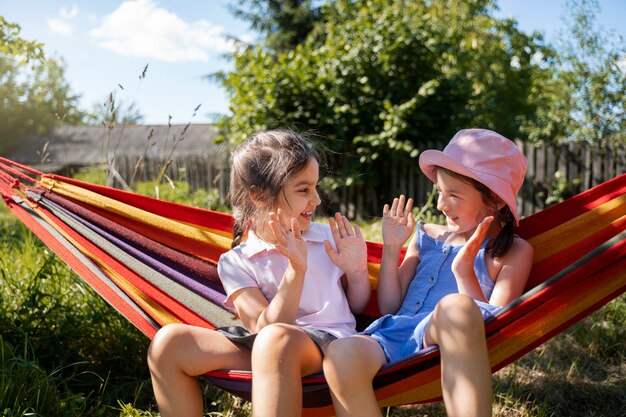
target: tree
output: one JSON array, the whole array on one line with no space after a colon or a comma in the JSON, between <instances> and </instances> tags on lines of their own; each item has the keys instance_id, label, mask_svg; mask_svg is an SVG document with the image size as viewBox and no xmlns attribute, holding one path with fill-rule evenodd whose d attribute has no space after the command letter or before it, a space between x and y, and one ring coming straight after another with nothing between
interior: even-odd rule
<instances>
[{"instance_id":1,"label":"tree","mask_svg":"<svg viewBox=\"0 0 626 417\"><path fill-rule=\"evenodd\" d=\"M0 118L2 125L0 132L0 153L4 154L14 148L21 140L29 135L47 133L54 125L80 123L84 114L77 109L78 96L72 95L65 76L63 63L53 59L45 59L42 44L24 40L19 37L19 25L8 23L0 15ZM32 65L26 66L26 62Z\"/></svg>"},{"instance_id":2,"label":"tree","mask_svg":"<svg viewBox=\"0 0 626 417\"><path fill-rule=\"evenodd\" d=\"M20 28L19 25L7 22L1 15L0 18L0 55L5 55L18 57L22 57L21 63L25 63L31 60L43 60L44 58L43 44L25 40L19 37Z\"/></svg>"},{"instance_id":3,"label":"tree","mask_svg":"<svg viewBox=\"0 0 626 417\"><path fill-rule=\"evenodd\" d=\"M321 6L313 6L311 0L237 0L237 4L233 4L230 8L235 16L250 22L251 28L262 34L265 38L264 46L275 51L287 51L304 42L311 32L317 33L314 29L322 17L321 13Z\"/></svg>"},{"instance_id":4,"label":"tree","mask_svg":"<svg viewBox=\"0 0 626 417\"><path fill-rule=\"evenodd\" d=\"M563 51L559 57L557 75L565 85L568 96L561 101L567 104L568 118L564 134L564 138L599 144L615 141L625 142L626 136L626 45L623 39L617 39L596 26L595 21L599 8L597 0L568 0L566 7L571 11L569 28L572 35L561 42Z\"/></svg>"},{"instance_id":5,"label":"tree","mask_svg":"<svg viewBox=\"0 0 626 417\"><path fill-rule=\"evenodd\" d=\"M548 105L541 108L535 121L524 126L523 131L534 141L580 141L602 146L612 142L624 142L626 138L626 46L625 40L604 31L595 24L599 6L597 0L568 0L565 5L567 26L565 34L561 36L557 44L558 53L553 61L554 70L549 78L544 79L536 93L543 96Z\"/></svg>"},{"instance_id":6,"label":"tree","mask_svg":"<svg viewBox=\"0 0 626 417\"><path fill-rule=\"evenodd\" d=\"M416 166L415 158L420 150L448 140L458 129L471 126L491 128L513 139L521 137L520 128L534 118L538 107L544 104L531 95L537 80L546 79L550 70L534 63L533 58L539 55L550 58L553 54L538 34L522 34L513 20L498 20L490 16L495 4L487 0L460 2L441 0L338 0L324 5L322 22L323 42L308 40L285 52L270 50L261 45L239 50L234 55L235 69L221 76L221 81L228 91L232 115L221 120L224 136L235 142L241 141L255 130L288 126L318 132L329 155L339 155L330 184L331 188L360 184L365 187L372 212L377 213L382 201L388 201L389 180L400 165Z\"/></svg>"},{"instance_id":7,"label":"tree","mask_svg":"<svg viewBox=\"0 0 626 417\"><path fill-rule=\"evenodd\" d=\"M17 146L22 139L30 135L42 135L46 133L53 127L65 123L69 124L80 123L84 115L77 108L78 96L72 95L69 86L64 77L64 66L52 58L35 64L30 68L23 67L12 57L0 56L0 114L3 125L0 131L0 152L5 153Z\"/></svg>"}]
</instances>

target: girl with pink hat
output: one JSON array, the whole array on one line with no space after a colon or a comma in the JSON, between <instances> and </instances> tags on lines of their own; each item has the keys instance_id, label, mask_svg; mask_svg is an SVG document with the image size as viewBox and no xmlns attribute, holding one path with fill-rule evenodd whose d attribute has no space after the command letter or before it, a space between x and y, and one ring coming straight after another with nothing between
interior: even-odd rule
<instances>
[{"instance_id":1,"label":"girl with pink hat","mask_svg":"<svg viewBox=\"0 0 626 417\"><path fill-rule=\"evenodd\" d=\"M524 156L514 143L495 132L483 129L466 129L458 132L443 151L427 150L420 155L420 168L436 185L439 194L437 207L445 216L447 225L416 223L411 211L413 201L402 196L383 208L383 251L377 290L379 309L383 315L360 334L331 342L324 360L324 371L330 387L337 416L381 416L372 386L372 379L382 366L405 358L427 347L438 345L441 354L442 392L448 416L490 416L492 412L492 382L483 321L522 294L532 265L533 249L529 243L514 235L514 227L518 222L516 197L524 179L527 164ZM404 258L400 264L402 246L412 236Z\"/></svg>"}]
</instances>

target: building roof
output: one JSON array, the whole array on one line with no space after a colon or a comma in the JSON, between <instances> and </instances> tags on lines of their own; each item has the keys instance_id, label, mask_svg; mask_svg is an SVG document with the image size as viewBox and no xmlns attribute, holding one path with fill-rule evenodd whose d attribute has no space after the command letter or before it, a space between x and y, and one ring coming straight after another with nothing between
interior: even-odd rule
<instances>
[{"instance_id":1,"label":"building roof","mask_svg":"<svg viewBox=\"0 0 626 417\"><path fill-rule=\"evenodd\" d=\"M189 124L187 125L122 125L110 127L102 126L64 126L53 129L48 135L32 137L24 141L17 150L10 154L9 158L19 162L38 167L43 171L54 171L59 167L71 165L81 166L106 163L107 159L117 155L140 157L144 155L149 158L162 159L190 156L228 158L230 150L228 143L215 144L213 141L218 129L209 124ZM41 154L47 154L44 159Z\"/></svg>"}]
</instances>

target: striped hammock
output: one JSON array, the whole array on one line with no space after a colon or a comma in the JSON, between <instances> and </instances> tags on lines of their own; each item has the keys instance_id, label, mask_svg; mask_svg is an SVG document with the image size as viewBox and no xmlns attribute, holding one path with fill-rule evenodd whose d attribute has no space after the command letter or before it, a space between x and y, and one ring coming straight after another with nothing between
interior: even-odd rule
<instances>
[{"instance_id":1,"label":"striped hammock","mask_svg":"<svg viewBox=\"0 0 626 417\"><path fill-rule=\"evenodd\" d=\"M124 191L37 171L0 157L0 193L8 207L19 219L105 299L149 338L164 324L180 322L209 328L240 323L222 306L225 296L216 272L216 263L221 253L230 249L232 222L230 215L159 200ZM523 219L517 232L535 247L534 265L525 293L486 324L486 331L490 362L494 373L626 291L626 173L549 208ZM384 366L373 381L380 407L441 400L439 351L435 348L429 348L402 361ZM334 416L330 395L322 373L303 378L303 416ZM252 375L249 371L219 370L205 376L218 386L245 399L250 399ZM382 246L368 241L368 263L372 287L375 292ZM370 320L379 315L375 294L361 319Z\"/></svg>"}]
</instances>

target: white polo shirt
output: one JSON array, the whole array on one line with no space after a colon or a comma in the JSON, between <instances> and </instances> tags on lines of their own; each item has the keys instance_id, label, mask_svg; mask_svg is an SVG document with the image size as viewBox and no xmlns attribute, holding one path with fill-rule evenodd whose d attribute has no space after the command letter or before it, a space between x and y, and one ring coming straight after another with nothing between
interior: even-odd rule
<instances>
[{"instance_id":1,"label":"white polo shirt","mask_svg":"<svg viewBox=\"0 0 626 417\"><path fill-rule=\"evenodd\" d=\"M329 240L335 248L335 244L329 226L312 222L308 230L301 234L307 244L307 271L304 278L304 284L296 317L295 325L326 331L339 338L355 334L355 319L350 310L340 279L344 273L330 260L325 251L324 240ZM262 240L250 231L245 242L225 253L220 258L218 264L218 272L227 296L224 306L234 308L230 296L241 288L258 287L267 300L272 300L284 275L289 261L272 245Z\"/></svg>"}]
</instances>

